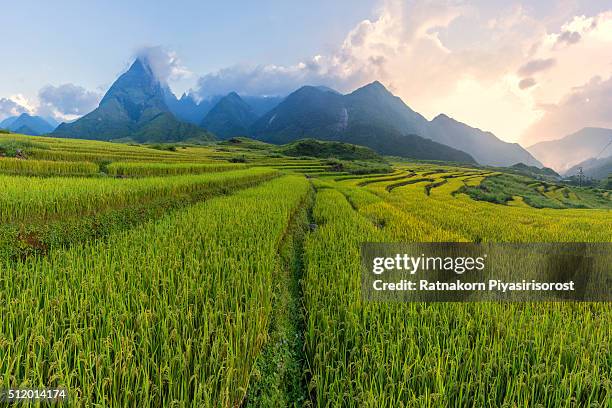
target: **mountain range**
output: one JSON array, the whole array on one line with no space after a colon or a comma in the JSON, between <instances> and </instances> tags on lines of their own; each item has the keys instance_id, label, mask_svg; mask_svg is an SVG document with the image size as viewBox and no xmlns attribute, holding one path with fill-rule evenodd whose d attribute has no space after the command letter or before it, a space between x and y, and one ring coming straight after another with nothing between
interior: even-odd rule
<instances>
[{"instance_id":1,"label":"mountain range","mask_svg":"<svg viewBox=\"0 0 612 408\"><path fill-rule=\"evenodd\" d=\"M439 115L432 122L410 108L399 98L393 95L379 82L374 82L346 95L342 95L332 90L318 87L304 87L290 95L274 109L256 121L251 129L252 136L268 142L282 143L302 137L312 137L356 143L371 147L384 154L406 155L415 150L415 143L421 146L428 144L434 151L440 148L433 146L443 145L468 154L481 164L496 166L509 166L520 162L541 168L542 164L518 144L503 142L491 133L470 127L445 115ZM424 158L430 158L421 151L418 154ZM410 140L403 140L410 135ZM464 157L460 161L468 160Z\"/></svg>"},{"instance_id":2,"label":"mountain range","mask_svg":"<svg viewBox=\"0 0 612 408\"><path fill-rule=\"evenodd\" d=\"M500 166L505 167L520 163L530 166L542 167L542 163L539 160L517 143L511 143L505 142L496 137L493 133L484 131L471 127L444 114L440 114L431 121L426 128L424 135L435 141L452 147L470 153L478 163L493 166Z\"/></svg>"},{"instance_id":3,"label":"mountain range","mask_svg":"<svg viewBox=\"0 0 612 408\"><path fill-rule=\"evenodd\" d=\"M547 141L541 142L528 147L528 151L541 160L543 164L556 170L563 173L572 167L586 160L594 158L604 158L612 156L612 145L609 144L612 139L612 129L588 127L557 140Z\"/></svg>"},{"instance_id":4,"label":"mountain range","mask_svg":"<svg viewBox=\"0 0 612 408\"><path fill-rule=\"evenodd\" d=\"M214 136L196 125L178 120L168 107L166 85L157 79L149 66L138 58L128 70L117 79L104 96L99 105L94 111L71 123L62 123L52 134L57 137L78 138L101 140L119 140L124 139L142 142L167 142L185 140L213 140Z\"/></svg>"},{"instance_id":5,"label":"mountain range","mask_svg":"<svg viewBox=\"0 0 612 408\"><path fill-rule=\"evenodd\" d=\"M11 132L35 136L51 133L58 125L53 119L48 118L44 118L40 116L33 116L27 113L23 113L20 115L7 118L0 122L0 128L10 130Z\"/></svg>"},{"instance_id":6,"label":"mountain range","mask_svg":"<svg viewBox=\"0 0 612 408\"><path fill-rule=\"evenodd\" d=\"M245 136L272 143L285 143L306 137L345 142L367 146L382 154L430 160L443 160L465 162L477 162L484 165L509 166L520 162L541 168L541 163L519 145L503 142L494 135L469 126L445 115L440 115L431 121L412 109L386 89L380 82L376 81L345 95L327 87L305 86L285 97L241 96L234 92L197 101L193 95L185 94L177 98L165 82L158 80L145 60L137 59L126 73L122 74L110 88L94 111L71 123L63 123L53 132L53 136L105 140L131 140L139 142L169 142L191 140L211 140L215 137L225 139L237 136Z\"/></svg>"},{"instance_id":7,"label":"mountain range","mask_svg":"<svg viewBox=\"0 0 612 408\"><path fill-rule=\"evenodd\" d=\"M421 131L420 124L427 121L420 115L409 108L398 98L389 93L379 82L373 82L345 96L327 88L305 86L291 94L276 107L256 121L250 128L250 135L256 139L271 143L282 144L304 138L312 138L350 143L369 147L382 154L409 157L430 160L440 160L464 162L475 162L469 154L416 135Z\"/></svg>"},{"instance_id":8,"label":"mountain range","mask_svg":"<svg viewBox=\"0 0 612 408\"><path fill-rule=\"evenodd\" d=\"M199 101L192 94L183 94L179 99L174 95L167 85L164 89L165 101L169 109L175 116L179 120L197 125L201 124L206 116L219 102L225 96L221 95L210 96ZM242 100L247 104L257 117L261 116L272 109L282 101L284 97L270 96L241 96Z\"/></svg>"}]
</instances>

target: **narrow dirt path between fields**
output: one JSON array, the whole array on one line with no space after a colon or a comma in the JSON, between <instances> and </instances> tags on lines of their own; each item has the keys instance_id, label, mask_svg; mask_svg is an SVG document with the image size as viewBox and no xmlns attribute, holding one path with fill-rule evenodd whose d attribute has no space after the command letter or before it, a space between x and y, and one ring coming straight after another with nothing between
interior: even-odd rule
<instances>
[{"instance_id":1,"label":"narrow dirt path between fields","mask_svg":"<svg viewBox=\"0 0 612 408\"><path fill-rule=\"evenodd\" d=\"M279 264L275 278L273 308L268 342L257 361L251 377L249 388L242 407L303 407L310 399L307 389L308 370L304 347L304 339L305 321L301 281L304 270L303 248L306 235L312 226L311 213L314 202L314 190L311 190L301 205L293 215L279 247Z\"/></svg>"}]
</instances>

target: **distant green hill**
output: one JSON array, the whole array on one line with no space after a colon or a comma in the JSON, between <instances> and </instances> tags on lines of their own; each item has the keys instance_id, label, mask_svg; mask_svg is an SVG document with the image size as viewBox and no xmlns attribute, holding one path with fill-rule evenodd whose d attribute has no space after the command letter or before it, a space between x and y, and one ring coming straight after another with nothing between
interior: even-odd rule
<instances>
[{"instance_id":1,"label":"distant green hill","mask_svg":"<svg viewBox=\"0 0 612 408\"><path fill-rule=\"evenodd\" d=\"M221 145L225 145L234 146L246 149L265 150L272 152L277 150L278 146L268 143L246 137L234 137L224 141L218 143Z\"/></svg>"},{"instance_id":2,"label":"distant green hill","mask_svg":"<svg viewBox=\"0 0 612 408\"><path fill-rule=\"evenodd\" d=\"M347 143L328 141L321 141L313 139L303 139L280 147L277 151L289 156L307 156L321 158L335 158L343 160L368 160L383 161L382 157L370 148Z\"/></svg>"},{"instance_id":3,"label":"distant green hill","mask_svg":"<svg viewBox=\"0 0 612 408\"><path fill-rule=\"evenodd\" d=\"M120 76L110 88L100 103L98 108L74 122L61 124L51 135L59 137L105 140L129 139L140 142L172 142L195 138L213 140L214 136L192 124L181 122L170 112L165 100L164 85L155 76L147 63L137 59L126 73Z\"/></svg>"},{"instance_id":4,"label":"distant green hill","mask_svg":"<svg viewBox=\"0 0 612 408\"><path fill-rule=\"evenodd\" d=\"M538 179L543 179L558 180L562 177L552 169L547 167L539 168L535 166L529 166L523 163L518 163L514 165L507 168L506 169L511 172L524 175Z\"/></svg>"}]
</instances>

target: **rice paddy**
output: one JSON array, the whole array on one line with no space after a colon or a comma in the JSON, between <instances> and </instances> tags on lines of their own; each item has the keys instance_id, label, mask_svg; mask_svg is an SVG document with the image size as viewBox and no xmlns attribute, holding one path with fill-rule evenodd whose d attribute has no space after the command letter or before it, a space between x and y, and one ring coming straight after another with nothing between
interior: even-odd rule
<instances>
[{"instance_id":1,"label":"rice paddy","mask_svg":"<svg viewBox=\"0 0 612 408\"><path fill-rule=\"evenodd\" d=\"M360 243L364 242L612 242L611 196L608 191L583 189L530 180L492 169L452 166L441 163L395 162L391 173L351 174L333 169L323 160L272 155L260 150L228 145L157 147L1 134L0 144L22 151L25 158L0 159L0 387L66 387L70 398L62 406L252 407L257 406L354 407L571 407L575 406L606 407L612 406L612 308L609 303L373 303L361 299ZM500 184L513 185L512 193L497 197Z\"/></svg>"}]
</instances>

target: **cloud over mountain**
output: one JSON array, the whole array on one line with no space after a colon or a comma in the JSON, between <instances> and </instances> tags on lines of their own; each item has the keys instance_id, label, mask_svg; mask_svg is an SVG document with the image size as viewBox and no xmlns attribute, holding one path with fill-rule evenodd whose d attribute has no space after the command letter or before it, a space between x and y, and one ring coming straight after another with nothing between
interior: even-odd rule
<instances>
[{"instance_id":1,"label":"cloud over mountain","mask_svg":"<svg viewBox=\"0 0 612 408\"><path fill-rule=\"evenodd\" d=\"M28 109L15 101L9 98L0 98L0 120L7 117L19 115L19 114L28 112Z\"/></svg>"},{"instance_id":2,"label":"cloud over mountain","mask_svg":"<svg viewBox=\"0 0 612 408\"><path fill-rule=\"evenodd\" d=\"M157 79L164 83L170 80L174 80L184 78L192 75L192 72L183 65L176 52L172 51L161 46L148 46L138 49L134 55L134 57L146 62L153 72Z\"/></svg>"},{"instance_id":3,"label":"cloud over mountain","mask_svg":"<svg viewBox=\"0 0 612 408\"><path fill-rule=\"evenodd\" d=\"M201 76L194 93L202 97L236 91L241 94L284 95L302 84L326 85L344 92L375 80L383 81L394 92L430 118L443 111L486 130L493 131L507 140L517 140L548 112L542 106L559 104L577 87L583 86L594 77L608 78L611 60L604 58L612 46L612 11L583 16L580 5L549 4L545 19L540 17L529 4L496 0L481 2L435 0L427 1L407 1L388 0L382 2L375 17L362 20L345 36L344 41L329 52L307 58L292 65L233 66Z\"/></svg>"},{"instance_id":4,"label":"cloud over mountain","mask_svg":"<svg viewBox=\"0 0 612 408\"><path fill-rule=\"evenodd\" d=\"M201 98L205 98L216 95L224 95L230 92L235 91L243 95L256 95L283 96L288 94L303 84L323 85L342 90L352 89L361 79L365 80L366 76L357 72L350 75L344 75L338 69L338 61L334 58L330 58L318 55L308 61L289 66L271 65L264 65L252 66L238 65L230 67L202 76L198 81L197 87L194 93Z\"/></svg>"}]
</instances>

